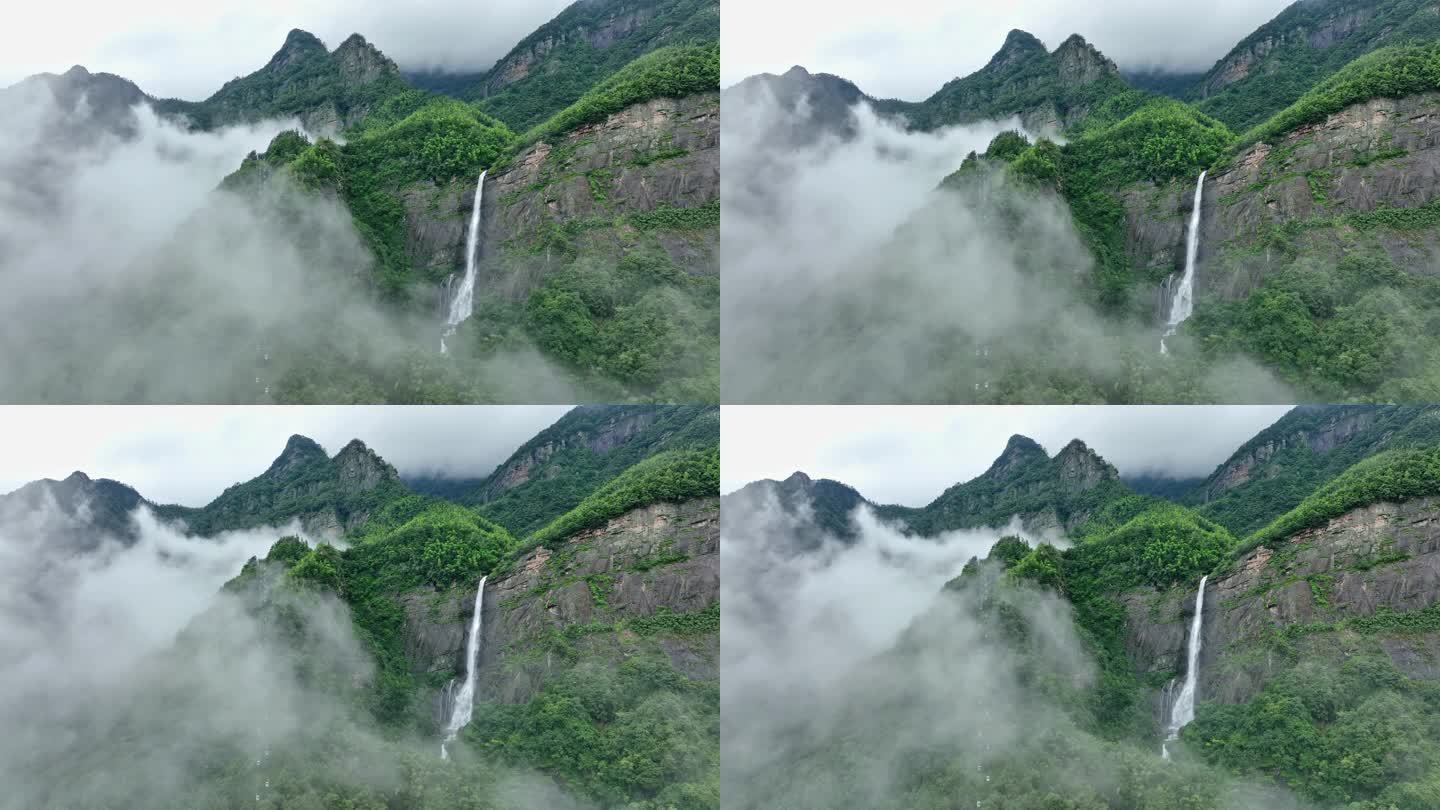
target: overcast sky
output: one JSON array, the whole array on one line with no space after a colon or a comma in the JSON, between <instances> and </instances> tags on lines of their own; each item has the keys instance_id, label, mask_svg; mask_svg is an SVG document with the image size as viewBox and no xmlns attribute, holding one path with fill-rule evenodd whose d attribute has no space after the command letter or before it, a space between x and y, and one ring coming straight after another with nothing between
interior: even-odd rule
<instances>
[{"instance_id":1,"label":"overcast sky","mask_svg":"<svg viewBox=\"0 0 1440 810\"><path fill-rule=\"evenodd\" d=\"M794 65L847 77L872 96L921 100L939 89L944 82L982 68L1002 45L1009 30L1018 28L1036 35L1053 50L1072 33L1079 33L1123 68L1159 66L1184 71L1206 70L1251 32L1290 4L1291 0L1102 0L891 0L879 5L867 0L833 0L822 7L805 0L724 0L722 19L722 84L727 86L758 72L780 73Z\"/></svg>"},{"instance_id":2,"label":"overcast sky","mask_svg":"<svg viewBox=\"0 0 1440 810\"><path fill-rule=\"evenodd\" d=\"M570 0L406 0L212 0L200 3L171 0L134 0L118 3L29 3L0 26L0 86L6 86L36 72L62 72L77 63L94 72L112 72L130 79L151 95L199 100L218 89L227 80L259 70L281 46L289 29L300 28L315 34L333 50L352 33L360 33L405 69L442 66L457 70L484 70L520 40L567 6Z\"/></svg>"},{"instance_id":3,"label":"overcast sky","mask_svg":"<svg viewBox=\"0 0 1440 810\"><path fill-rule=\"evenodd\" d=\"M75 470L128 483L151 501L200 506L217 496L225 487L263 474L293 433L311 437L333 455L353 438L359 438L404 474L441 471L460 476L486 476L524 442L565 414L569 406L97 406L13 406L0 408L0 446L6 449L0 464L0 492L8 492L38 478L62 479Z\"/></svg>"},{"instance_id":4,"label":"overcast sky","mask_svg":"<svg viewBox=\"0 0 1440 810\"><path fill-rule=\"evenodd\" d=\"M722 415L722 492L731 492L749 482L767 478L780 480L797 471L850 484L873 502L924 506L947 487L980 475L999 456L1012 434L1028 435L1053 455L1075 437L1083 440L1125 475L1149 472L1181 477L1205 476L1255 433L1279 419L1290 406L725 406Z\"/></svg>"}]
</instances>

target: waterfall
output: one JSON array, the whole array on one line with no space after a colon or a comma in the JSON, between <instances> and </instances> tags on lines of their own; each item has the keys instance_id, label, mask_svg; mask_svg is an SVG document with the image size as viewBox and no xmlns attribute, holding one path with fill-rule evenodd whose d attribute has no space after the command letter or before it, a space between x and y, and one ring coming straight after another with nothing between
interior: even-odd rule
<instances>
[{"instance_id":1,"label":"waterfall","mask_svg":"<svg viewBox=\"0 0 1440 810\"><path fill-rule=\"evenodd\" d=\"M441 747L441 759L448 759L447 745L455 739L461 729L470 722L472 715L478 652L481 636L483 605L483 595L487 577L482 577L479 584L469 631L466 652L466 675L458 692L451 697L449 684L447 685L443 702L449 705L449 714Z\"/></svg>"},{"instance_id":2,"label":"waterfall","mask_svg":"<svg viewBox=\"0 0 1440 810\"><path fill-rule=\"evenodd\" d=\"M1185 268L1179 285L1170 304L1167 327L1161 341L1161 354L1167 353L1165 338L1175 335L1180 324L1190 317L1193 312L1193 287L1196 261L1198 256L1203 186L1207 171L1202 171L1198 179L1194 194L1192 209L1187 237Z\"/></svg>"},{"instance_id":3,"label":"waterfall","mask_svg":"<svg viewBox=\"0 0 1440 810\"><path fill-rule=\"evenodd\" d=\"M1186 675L1178 694L1170 705L1166 737L1162 745L1162 758L1169 759L1168 742L1178 740L1180 730L1194 719L1195 696L1199 675L1199 660L1202 644L1202 631L1204 595L1208 574L1201 579L1196 598L1194 615L1191 624L1188 642Z\"/></svg>"},{"instance_id":4,"label":"waterfall","mask_svg":"<svg viewBox=\"0 0 1440 810\"><path fill-rule=\"evenodd\" d=\"M447 294L449 305L445 327L441 340L441 353L447 352L445 338L454 334L459 324L472 315L474 286L477 273L479 235L483 193L483 186L487 171L482 171L478 179L466 241L466 268L458 291L451 297L447 286Z\"/></svg>"}]
</instances>

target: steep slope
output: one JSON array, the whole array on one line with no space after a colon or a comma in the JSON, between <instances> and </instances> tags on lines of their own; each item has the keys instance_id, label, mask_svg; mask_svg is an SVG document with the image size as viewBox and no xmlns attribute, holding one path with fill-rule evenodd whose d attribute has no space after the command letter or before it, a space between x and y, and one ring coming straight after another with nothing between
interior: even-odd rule
<instances>
[{"instance_id":1,"label":"steep slope","mask_svg":"<svg viewBox=\"0 0 1440 810\"><path fill-rule=\"evenodd\" d=\"M1029 132L1062 132L1079 124L1103 102L1130 89L1113 63L1076 33L1050 53L1039 39L1024 31L1012 30L999 50L985 67L973 74L952 80L920 104L886 101L877 105L880 110L904 115L918 129L928 130L947 125L1017 117Z\"/></svg>"},{"instance_id":2,"label":"steep slope","mask_svg":"<svg viewBox=\"0 0 1440 810\"><path fill-rule=\"evenodd\" d=\"M793 148L812 144L826 135L836 135L845 140L853 136L856 124L852 108L863 101L874 105L876 101L843 77L822 73L814 74L797 65L780 75L766 73L750 76L722 92L722 106L729 104L748 107L772 101L788 115L771 122L771 128L759 141L785 148Z\"/></svg>"},{"instance_id":3,"label":"steep slope","mask_svg":"<svg viewBox=\"0 0 1440 810\"><path fill-rule=\"evenodd\" d=\"M520 447L463 500L474 506L479 513L520 533L534 532L580 503L586 496L633 465L666 450L711 446L719 441L719 409L713 406L644 406L590 405L577 407Z\"/></svg>"},{"instance_id":4,"label":"steep slope","mask_svg":"<svg viewBox=\"0 0 1440 810\"><path fill-rule=\"evenodd\" d=\"M815 549L828 538L850 541L856 537L856 529L851 519L855 509L870 502L848 485L828 479L813 479L804 473L797 471L782 481L768 479L752 482L722 498L722 509L727 511L727 532L736 537L747 537L773 520L767 513L773 505L795 519L794 531L788 536L794 541L790 553L801 553Z\"/></svg>"},{"instance_id":5,"label":"steep slope","mask_svg":"<svg viewBox=\"0 0 1440 810\"><path fill-rule=\"evenodd\" d=\"M1294 3L1240 42L1201 79L1191 92L1201 109L1239 131L1256 125L1291 104L1318 82L1356 58L1381 47L1404 42L1425 41L1440 36L1440 22L1434 3L1427 0L1307 0Z\"/></svg>"},{"instance_id":6,"label":"steep slope","mask_svg":"<svg viewBox=\"0 0 1440 810\"><path fill-rule=\"evenodd\" d=\"M713 0L587 0L575 3L522 40L462 94L518 131L534 127L580 98L590 88L640 56L668 45L715 41L719 39L719 4Z\"/></svg>"},{"instance_id":7,"label":"steep slope","mask_svg":"<svg viewBox=\"0 0 1440 810\"><path fill-rule=\"evenodd\" d=\"M155 103L161 112L185 117L195 128L207 129L270 118L297 117L310 132L335 134L356 124L384 100L409 89L395 64L358 34L352 34L331 53L315 35L296 28L289 33L283 45L259 71L232 80L204 101L192 102L170 99Z\"/></svg>"},{"instance_id":8,"label":"steep slope","mask_svg":"<svg viewBox=\"0 0 1440 810\"><path fill-rule=\"evenodd\" d=\"M614 401L645 397L673 401L717 401L718 375L719 48L713 43L664 47L638 58L585 92L577 101L520 136L477 106L415 90L386 99L341 145L323 138L312 144L287 132L226 179L226 187L254 196L278 183L344 202L375 259L368 281L374 292L419 324L435 319L415 343L433 344L467 263L468 227L482 170L487 171L477 252L473 313L448 342L447 384L476 389L470 396L487 396L483 370L495 353L542 350L581 388L605 393L586 398ZM306 399L307 381L326 370L293 374L280 381L279 399ZM357 387L366 375L352 371ZM531 394L527 402L555 396Z\"/></svg>"},{"instance_id":9,"label":"steep slope","mask_svg":"<svg viewBox=\"0 0 1440 810\"><path fill-rule=\"evenodd\" d=\"M31 76L14 85L0 89L0 108L14 115L39 99L53 99L56 111L66 116L65 126L47 121L46 136L72 146L91 143L104 133L129 138L135 131L134 105L153 100L134 83L122 77L106 73L91 73L82 66L76 65L62 74L42 73Z\"/></svg>"},{"instance_id":10,"label":"steep slope","mask_svg":"<svg viewBox=\"0 0 1440 810\"><path fill-rule=\"evenodd\" d=\"M149 503L132 488L122 483L108 479L92 479L83 472L77 471L62 480L44 479L28 483L13 492L0 495L0 524L8 524L53 510L67 519L51 528L48 534L67 550L81 552L95 549L105 538L134 543L137 537L130 515L138 506Z\"/></svg>"},{"instance_id":11,"label":"steep slope","mask_svg":"<svg viewBox=\"0 0 1440 810\"><path fill-rule=\"evenodd\" d=\"M1025 436L1011 436L1004 451L984 474L968 482L952 486L924 508L882 506L876 511L881 517L902 519L916 533L930 535L949 530L984 526L1001 527L1017 516L1028 531L1039 533L1056 530L1070 532L1081 526L1106 504L1131 494L1119 479L1118 471L1080 440L1073 440L1051 459L1039 444Z\"/></svg>"},{"instance_id":12,"label":"steep slope","mask_svg":"<svg viewBox=\"0 0 1440 810\"><path fill-rule=\"evenodd\" d=\"M360 527L377 508L407 493L394 468L358 440L353 440L331 459L321 446L305 436L295 435L267 470L256 478L230 487L204 507L162 506L155 510L160 518L181 520L190 531L203 535L264 525L276 526L298 519L308 533L335 537Z\"/></svg>"},{"instance_id":13,"label":"steep slope","mask_svg":"<svg viewBox=\"0 0 1440 810\"><path fill-rule=\"evenodd\" d=\"M1361 459L1390 448L1430 445L1440 441L1440 414L1434 406L1300 406L1241 446L1200 485L1189 503L1239 536L1251 533L1297 505L1313 491Z\"/></svg>"},{"instance_id":14,"label":"steep slope","mask_svg":"<svg viewBox=\"0 0 1440 810\"><path fill-rule=\"evenodd\" d=\"M895 117L910 127L927 131L950 125L1016 118L1030 132L1056 134L1076 127L1105 102L1130 90L1114 63L1076 33L1051 52L1039 39L1021 30L1011 30L1001 48L984 67L970 75L951 80L922 102L872 98L847 79L829 74L812 74L799 65L782 75L764 74L749 77L725 91L727 96L740 100L753 100L758 94L770 94L787 111L804 114L782 124L785 143L806 144L827 133L848 137L853 131L853 118L849 108L864 100L883 115Z\"/></svg>"}]
</instances>

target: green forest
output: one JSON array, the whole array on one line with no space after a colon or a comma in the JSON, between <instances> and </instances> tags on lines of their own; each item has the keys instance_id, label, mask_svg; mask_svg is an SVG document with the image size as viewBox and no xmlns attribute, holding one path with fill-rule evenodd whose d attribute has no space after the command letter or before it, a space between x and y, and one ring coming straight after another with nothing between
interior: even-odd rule
<instances>
[{"instance_id":1,"label":"green forest","mask_svg":"<svg viewBox=\"0 0 1440 810\"><path fill-rule=\"evenodd\" d=\"M1320 810L1422 810L1440 800L1440 686L1403 650L1425 648L1440 630L1434 597L1420 597L1407 608L1367 608L1363 591L1385 588L1431 549L1428 530L1440 492L1435 406L1348 406L1298 407L1239 447L1210 477L1174 489L1167 498L1136 494L1116 477L1089 475L1078 498L1073 448L1051 458L1031 440L1016 435L990 470L917 509L876 508L924 543L956 529L1006 524L1009 516L1070 516L1072 526L1055 545L1007 535L973 559L887 652L857 668L847 714L775 743L786 754L735 790L742 806L950 807L979 800L982 807L1164 809L1293 807ZM1206 652L1196 716L1162 760L1161 690L1179 676L1198 582L1208 576L1205 616ZM979 656L1007 674L994 695L939 686L931 673L963 671L969 656ZM965 731L953 738L926 725L926 718L958 711L953 723L984 725L973 712L1012 704L1002 724L983 733L998 751L983 754ZM1073 627L1094 673L1046 648ZM1147 648L1164 632L1179 633L1181 658L1148 657ZM877 777L866 761L884 761L889 786L878 805L855 797L873 794ZM847 521L852 502L831 516L815 501L815 521ZM1041 607L1060 599L1063 629ZM1309 620L1292 616L1295 604L1309 605ZM1220 627L1241 631L1233 637L1218 637ZM1087 469L1106 469L1097 455Z\"/></svg>"},{"instance_id":2,"label":"green forest","mask_svg":"<svg viewBox=\"0 0 1440 810\"><path fill-rule=\"evenodd\" d=\"M1065 323L1034 325L1039 352L1012 357L1002 348L988 366L974 371L995 382L982 401L1113 402L1254 401L1255 396L1310 401L1392 402L1433 400L1440 377L1435 325L1440 317L1440 289L1424 258L1437 221L1432 189L1420 188L1403 199L1357 197L1353 189L1385 183L1426 147L1402 116L1376 118L1376 129L1356 138L1315 127L1360 105L1432 107L1440 84L1434 16L1410 0L1367 3L1363 21L1323 49L1288 34L1279 47L1266 47L1280 31L1332 30L1354 4L1337 1L1293 5L1226 56L1258 60L1264 66L1217 91L1201 90L1225 75L1221 64L1176 98L1129 86L1098 51L1091 54L1099 76L1075 82L1056 66L1084 40L1070 40L1052 53L1024 32L1013 32L993 63L918 104L874 102L919 128L1059 111L1060 137L1003 133L983 152L972 152L941 186L988 210L1003 235L1017 240L1034 196L1062 200L1093 263L1072 293L1102 316L1102 325L1088 345L1108 358L1107 373L1072 374ZM1207 174L1195 310L1162 358L1151 357L1170 302L1159 302L1162 282L1179 280L1193 185L1203 169ZM1074 279L1050 266L1024 264L1021 271L1069 289ZM1154 243L1151 230L1182 226L1167 253ZM965 345L959 345L956 378L965 379ZM1263 389L1237 380L1259 373L1268 378ZM942 396L975 398L974 393L947 391Z\"/></svg>"},{"instance_id":3,"label":"green forest","mask_svg":"<svg viewBox=\"0 0 1440 810\"><path fill-rule=\"evenodd\" d=\"M112 735L87 735L73 746L77 763L93 767L94 777L58 779L43 807L310 808L321 810L411 810L556 806L552 801L631 810L719 810L719 676L695 672L696 662L718 654L719 598L700 608L611 604L627 575L656 588L697 553L695 526L659 527L658 551L635 558L624 536L575 539L581 532L650 508L687 508L716 525L719 482L718 407L637 405L578 407L516 450L509 463L521 463L540 447L567 446L580 450L546 455L542 487L509 486L501 498L485 497L487 480L472 495L452 501L409 491L386 463L355 441L332 459L313 441L296 435L267 471L200 508L156 507L157 514L203 536L330 515L350 515L353 528L326 542L285 535L235 573L212 605L148 666L160 672L133 707L118 706L118 727ZM474 717L442 761L436 695L463 672L453 655L439 669L420 658L429 626L455 622L460 639L482 577L488 577L485 622L495 622L512 611L541 613L577 581L586 591L588 622L569 616L542 621L539 634L497 636L503 660L478 687ZM197 662L238 656L233 644L250 644L280 667L264 677L306 696L304 705L275 704L284 731L255 738L198 722L205 685L190 679ZM173 774L161 785L103 776L127 746L151 748ZM592 552L617 562L603 574L572 574L570 566ZM520 671L539 673L531 687L518 693L486 691ZM510 581L526 583L538 571L538 584L499 600ZM186 753L166 752L169 739L187 739ZM179 716L192 731L164 726ZM506 523L484 516L490 503ZM689 651L677 669L676 648ZM254 637L235 638L239 626Z\"/></svg>"},{"instance_id":4,"label":"green forest","mask_svg":"<svg viewBox=\"0 0 1440 810\"><path fill-rule=\"evenodd\" d=\"M291 239L302 253L324 254L299 213L339 204L372 261L368 267L338 267L315 283L334 287L334 312L315 301L306 317L268 327L253 339L268 348L255 396L279 404L363 402L434 403L530 401L719 401L718 191L708 199L676 201L621 191L661 183L668 172L688 172L696 150L674 130L710 126L685 120L658 124L651 143L621 144L597 125L636 106L659 102L710 105L718 116L720 11L715 0L607 0L572 5L517 43L489 72L411 82L390 59L357 34L331 52L318 38L297 28L264 68L233 80L204 101L159 100L158 110L200 132L276 118L299 118L307 132L287 131L247 157L220 184ZM481 280L472 312L438 357L446 284L466 267L462 247L476 178L488 171ZM455 256L440 256L431 245L437 234L459 226ZM557 195L566 196L579 177L589 196L549 215ZM346 296L361 299L368 319L347 317Z\"/></svg>"}]
</instances>

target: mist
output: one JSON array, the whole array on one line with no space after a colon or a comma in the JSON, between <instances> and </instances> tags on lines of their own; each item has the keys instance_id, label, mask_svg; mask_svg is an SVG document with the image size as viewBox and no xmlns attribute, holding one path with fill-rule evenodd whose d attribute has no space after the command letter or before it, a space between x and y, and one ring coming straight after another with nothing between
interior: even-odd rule
<instances>
[{"instance_id":1,"label":"mist","mask_svg":"<svg viewBox=\"0 0 1440 810\"><path fill-rule=\"evenodd\" d=\"M808 515L786 512L771 498L757 502L727 502L722 529L722 802L726 808L796 808L1029 807L1048 794L1080 806L1188 807L1183 798L1203 786L1221 808L1298 807L1281 793L1235 782L1186 756L1162 763L1158 750L1102 740L1081 729L1085 693L1096 686L1099 671L1082 641L1069 602L1051 592L1007 579L998 563L977 562L956 582L969 559L985 557L993 542L1017 528L954 532L931 538L905 538L861 508L853 516L858 535L852 543L832 538L812 552L792 553Z\"/></svg>"},{"instance_id":2,"label":"mist","mask_svg":"<svg viewBox=\"0 0 1440 810\"><path fill-rule=\"evenodd\" d=\"M437 740L416 726L382 733L364 708L378 677L375 661L356 633L349 607L333 594L290 584L275 563L257 562L280 536L300 534L296 525L195 537L157 520L144 508L133 513L135 538L103 537L93 544L68 545L57 540L89 526L85 508L67 515L52 500L27 511L7 514L0 528L0 714L6 721L0 748L0 808L142 807L163 810L202 807L314 808L381 794L415 807L453 807L457 796L498 808L589 807L542 775L489 763L461 746L450 764L440 763ZM224 587L245 568L244 584Z\"/></svg>"},{"instance_id":3,"label":"mist","mask_svg":"<svg viewBox=\"0 0 1440 810\"><path fill-rule=\"evenodd\" d=\"M1182 339L1167 358L1159 355L1160 325L1102 317L1087 301L1091 256L1059 195L1021 193L995 171L959 190L934 190L972 151L983 152L995 133L1015 128L1014 121L956 127L929 134L906 132L897 121L879 118L864 104L855 107L855 137L825 136L812 146L774 145L771 135L804 111L786 112L767 92L725 95L722 207L722 380L728 402L1020 402L1207 401L1288 402L1294 397L1255 364L1240 359L1204 366Z\"/></svg>"},{"instance_id":4,"label":"mist","mask_svg":"<svg viewBox=\"0 0 1440 810\"><path fill-rule=\"evenodd\" d=\"M295 121L274 121L204 133L186 131L140 104L132 119L108 129L91 120L84 103L75 111L60 110L47 92L28 93L5 125L0 152L0 271L7 279L7 294L0 306L0 358L9 372L0 383L0 402L162 402L166 403L526 401L573 402L583 398L569 376L522 341L477 358L462 349L445 358L438 353L441 318L420 287L409 303L383 303L372 274L374 261L342 200L332 193L302 192L280 174L253 192L216 190L221 180Z\"/></svg>"}]
</instances>

